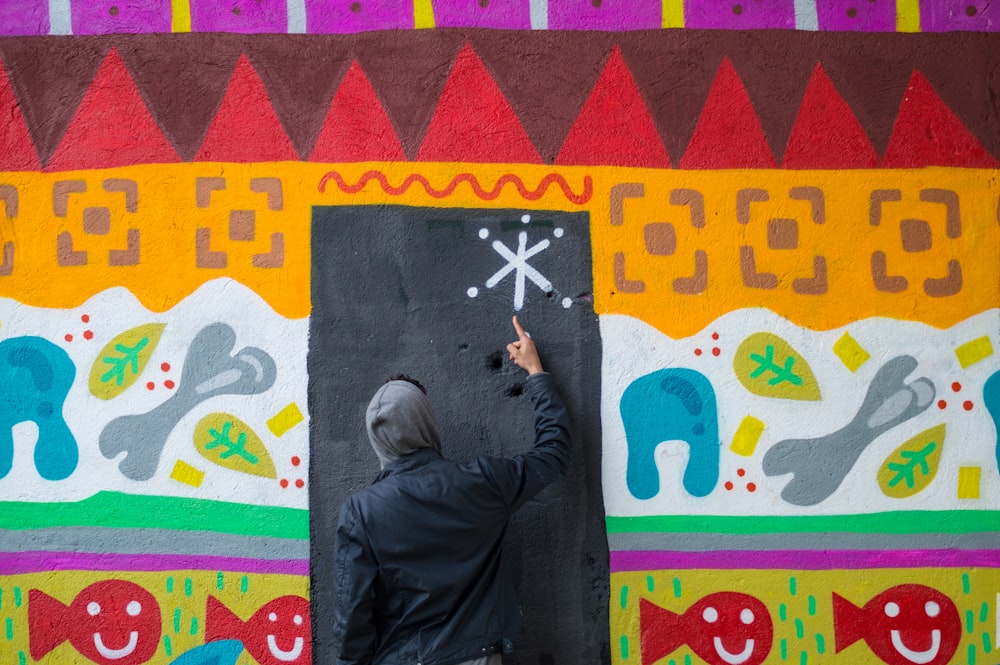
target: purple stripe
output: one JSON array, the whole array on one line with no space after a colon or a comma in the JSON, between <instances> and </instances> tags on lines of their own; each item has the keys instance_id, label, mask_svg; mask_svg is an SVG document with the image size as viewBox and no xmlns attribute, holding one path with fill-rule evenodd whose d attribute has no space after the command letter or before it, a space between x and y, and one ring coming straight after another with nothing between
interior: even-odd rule
<instances>
[{"instance_id":1,"label":"purple stripe","mask_svg":"<svg viewBox=\"0 0 1000 665\"><path fill-rule=\"evenodd\" d=\"M722 551L700 552L650 551L613 551L610 555L610 572L623 572L671 569L770 569L815 570L894 568L958 568L975 567L1000 568L1000 550L973 550L946 549L942 550L898 550L894 551L874 550L780 551Z\"/></svg>"},{"instance_id":2,"label":"purple stripe","mask_svg":"<svg viewBox=\"0 0 1000 665\"><path fill-rule=\"evenodd\" d=\"M283 574L309 576L309 561L304 559L278 559L272 560L234 557L169 554L148 554L136 555L108 553L77 553L36 551L32 552L0 553L0 575L9 575L64 570L151 572L185 570L227 571L263 574Z\"/></svg>"}]
</instances>

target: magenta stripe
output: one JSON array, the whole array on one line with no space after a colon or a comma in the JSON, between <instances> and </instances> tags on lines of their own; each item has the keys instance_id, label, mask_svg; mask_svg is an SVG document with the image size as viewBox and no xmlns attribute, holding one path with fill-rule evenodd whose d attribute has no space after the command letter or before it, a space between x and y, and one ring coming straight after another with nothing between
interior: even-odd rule
<instances>
[{"instance_id":1,"label":"magenta stripe","mask_svg":"<svg viewBox=\"0 0 1000 665\"><path fill-rule=\"evenodd\" d=\"M770 569L815 570L894 568L956 568L977 567L1000 568L1000 550L974 550L945 549L941 550L900 550L746 551L683 552L671 551L613 551L610 555L610 572L622 572L673 569Z\"/></svg>"},{"instance_id":2,"label":"magenta stripe","mask_svg":"<svg viewBox=\"0 0 1000 665\"><path fill-rule=\"evenodd\" d=\"M0 553L0 575L9 575L62 570L76 570L146 572L193 570L226 571L265 574L284 574L304 576L309 575L309 561L305 559L277 559L273 560L233 557L172 554L138 554L50 552L37 551L33 552Z\"/></svg>"}]
</instances>

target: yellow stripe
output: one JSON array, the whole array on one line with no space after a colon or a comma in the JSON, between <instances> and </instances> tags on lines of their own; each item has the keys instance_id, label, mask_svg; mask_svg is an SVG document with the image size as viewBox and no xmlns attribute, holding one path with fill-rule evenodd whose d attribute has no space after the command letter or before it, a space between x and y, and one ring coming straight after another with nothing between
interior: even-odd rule
<instances>
[{"instance_id":1,"label":"yellow stripe","mask_svg":"<svg viewBox=\"0 0 1000 665\"><path fill-rule=\"evenodd\" d=\"M189 0L171 0L172 4L172 32L191 32L191 20Z\"/></svg>"},{"instance_id":2,"label":"yellow stripe","mask_svg":"<svg viewBox=\"0 0 1000 665\"><path fill-rule=\"evenodd\" d=\"M920 32L920 4L919 0L897 0L896 6L897 10L897 30L900 32Z\"/></svg>"},{"instance_id":3,"label":"yellow stripe","mask_svg":"<svg viewBox=\"0 0 1000 665\"><path fill-rule=\"evenodd\" d=\"M435 26L433 7L431 0L414 0L414 14L415 28L419 29L434 28Z\"/></svg>"},{"instance_id":4,"label":"yellow stripe","mask_svg":"<svg viewBox=\"0 0 1000 665\"><path fill-rule=\"evenodd\" d=\"M662 28L684 28L684 11L683 0L662 0Z\"/></svg>"}]
</instances>

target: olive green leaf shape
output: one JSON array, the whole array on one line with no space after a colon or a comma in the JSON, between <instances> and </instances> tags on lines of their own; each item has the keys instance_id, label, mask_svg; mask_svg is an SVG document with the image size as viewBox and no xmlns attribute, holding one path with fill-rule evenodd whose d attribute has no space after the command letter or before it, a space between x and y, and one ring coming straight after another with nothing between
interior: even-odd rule
<instances>
[{"instance_id":1,"label":"olive green leaf shape","mask_svg":"<svg viewBox=\"0 0 1000 665\"><path fill-rule=\"evenodd\" d=\"M239 472L269 478L276 478L276 470L272 459L262 441L252 428L235 416L224 413L211 413L200 420L195 429L194 444L199 453L208 460L221 466Z\"/></svg>"},{"instance_id":2,"label":"olive green leaf shape","mask_svg":"<svg viewBox=\"0 0 1000 665\"><path fill-rule=\"evenodd\" d=\"M737 377L747 390L754 394L767 397L812 401L821 399L820 389L809 365L801 355L787 342L773 333L759 332L748 336L739 346L733 359L733 368Z\"/></svg>"},{"instance_id":3,"label":"olive green leaf shape","mask_svg":"<svg viewBox=\"0 0 1000 665\"><path fill-rule=\"evenodd\" d=\"M141 375L160 340L165 324L152 323L138 326L121 333L114 338L101 350L92 366L89 378L89 387L92 394L100 399L107 400L115 398L131 386Z\"/></svg>"},{"instance_id":4,"label":"olive green leaf shape","mask_svg":"<svg viewBox=\"0 0 1000 665\"><path fill-rule=\"evenodd\" d=\"M886 458L878 472L878 482L883 494L892 498L904 498L917 494L928 486L933 480L938 469L946 433L946 425L943 423L918 434L901 445Z\"/></svg>"}]
</instances>

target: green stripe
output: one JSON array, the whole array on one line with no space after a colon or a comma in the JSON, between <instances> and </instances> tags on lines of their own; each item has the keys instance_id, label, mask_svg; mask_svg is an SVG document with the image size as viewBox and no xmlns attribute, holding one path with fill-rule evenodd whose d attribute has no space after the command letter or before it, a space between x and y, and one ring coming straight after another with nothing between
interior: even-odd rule
<instances>
[{"instance_id":1,"label":"green stripe","mask_svg":"<svg viewBox=\"0 0 1000 665\"><path fill-rule=\"evenodd\" d=\"M172 529L182 531L204 531L245 535L297 539L309 539L309 514L307 510L171 497L135 495L113 492L101 492L80 502L66 503L0 502L0 529L30 529L69 526L87 526L117 528L132 528L154 526L159 529Z\"/></svg>"},{"instance_id":2,"label":"green stripe","mask_svg":"<svg viewBox=\"0 0 1000 665\"><path fill-rule=\"evenodd\" d=\"M623 517L610 515L605 519L608 534L625 533L709 533L742 534L842 532L884 534L959 533L1000 532L1000 511L971 511L901 511L867 514L823 516L756 516L751 519L741 516L699 516L691 515Z\"/></svg>"}]
</instances>

